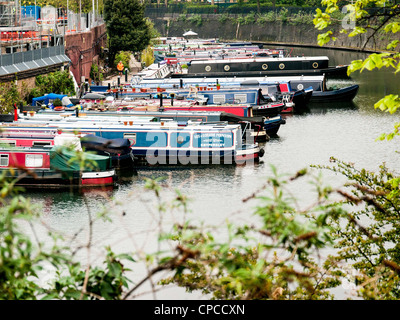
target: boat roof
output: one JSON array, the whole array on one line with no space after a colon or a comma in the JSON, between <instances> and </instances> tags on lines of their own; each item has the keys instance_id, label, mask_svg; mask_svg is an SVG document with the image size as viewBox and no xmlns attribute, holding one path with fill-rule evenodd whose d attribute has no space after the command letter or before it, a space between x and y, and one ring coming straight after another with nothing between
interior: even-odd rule
<instances>
[{"instance_id":1,"label":"boat roof","mask_svg":"<svg viewBox=\"0 0 400 320\"><path fill-rule=\"evenodd\" d=\"M141 84L151 83L168 84L179 84L182 79L183 84L194 83L192 84L201 83L230 83L240 83L250 81L264 83L276 84L280 82L297 81L324 81L325 75L314 75L312 76L274 76L252 77L219 77L189 78L165 78L161 79L151 78L144 78L138 83Z\"/></svg>"},{"instance_id":2,"label":"boat roof","mask_svg":"<svg viewBox=\"0 0 400 320\"><path fill-rule=\"evenodd\" d=\"M253 57L249 58L217 59L213 60L207 59L202 60L202 59L191 60L189 64L210 64L225 63L223 64L232 63L241 63L258 62L262 62L285 61L291 61L295 60L306 61L325 60L329 60L329 57L325 56L314 56L310 57L306 56L299 56L297 57L284 57L280 58L276 57Z\"/></svg>"},{"instance_id":3,"label":"boat roof","mask_svg":"<svg viewBox=\"0 0 400 320\"><path fill-rule=\"evenodd\" d=\"M203 131L219 129L229 130L233 130L240 128L240 124L229 124L224 121L209 122L191 121L185 121L183 122L171 120L164 120L156 122L137 122L133 121L125 124L101 121L65 121L30 120L21 119L12 123L1 123L2 127L6 130L7 127L13 128L35 130L41 131L44 127L47 129L56 128L54 129L77 130L87 130L85 129L94 130L99 128L102 130L116 130L118 131L130 129L161 129L199 130Z\"/></svg>"}]
</instances>

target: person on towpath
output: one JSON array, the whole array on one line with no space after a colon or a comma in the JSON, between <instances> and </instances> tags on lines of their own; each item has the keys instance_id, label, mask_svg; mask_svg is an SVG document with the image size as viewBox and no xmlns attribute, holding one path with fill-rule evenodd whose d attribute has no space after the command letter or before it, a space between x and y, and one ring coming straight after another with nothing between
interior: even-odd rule
<instances>
[{"instance_id":1,"label":"person on towpath","mask_svg":"<svg viewBox=\"0 0 400 320\"><path fill-rule=\"evenodd\" d=\"M119 73L120 76L122 76L122 73L124 69L124 65L121 60L120 62L119 60L118 66L117 64L117 69Z\"/></svg>"}]
</instances>

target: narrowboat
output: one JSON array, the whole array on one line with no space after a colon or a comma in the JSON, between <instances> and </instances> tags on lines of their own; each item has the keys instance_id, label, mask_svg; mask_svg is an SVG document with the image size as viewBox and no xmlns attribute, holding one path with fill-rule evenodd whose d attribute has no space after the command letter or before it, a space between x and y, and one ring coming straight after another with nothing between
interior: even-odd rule
<instances>
[{"instance_id":1,"label":"narrowboat","mask_svg":"<svg viewBox=\"0 0 400 320\"><path fill-rule=\"evenodd\" d=\"M72 133L78 131L82 134L91 134L108 139L124 138L130 140L132 152L136 160L152 165L157 164L238 164L250 161L258 161L265 151L252 140L243 142L243 139L248 137L242 131L241 124L229 124L225 122L213 123L179 123L174 121L146 122L141 123L132 121L124 124L109 123L102 121L77 121L73 122L65 121L25 120L19 119L8 126L22 130L42 130L43 127Z\"/></svg>"},{"instance_id":2,"label":"narrowboat","mask_svg":"<svg viewBox=\"0 0 400 320\"><path fill-rule=\"evenodd\" d=\"M254 76L275 75L286 76L309 75L331 75L347 77L347 70L348 66L329 66L329 58L326 56L312 56L310 57L305 56L301 57L258 57L230 59L218 59L212 60L208 59L198 60L193 60L186 63L188 68L186 73L177 73L171 74L171 77L209 77L207 76L219 77L228 75L231 76L244 76L249 77Z\"/></svg>"},{"instance_id":3,"label":"narrowboat","mask_svg":"<svg viewBox=\"0 0 400 320\"><path fill-rule=\"evenodd\" d=\"M241 124L243 131L249 129L250 135L254 137L255 141L260 142L264 142L269 140L268 132L270 125L266 117L253 117L249 110L250 116L238 116L227 112L202 110L190 111L175 110L155 111L148 111L130 110L126 107L123 107L117 111L101 111L87 110L76 113L76 109L66 110L59 112L49 109L40 110L33 118L41 116L50 118L55 117L67 119L72 119L78 117L81 119L95 119L99 120L104 119L110 121L114 120L121 123L128 122L137 119L148 119L148 121L176 121L181 123L190 121L193 122L214 122L226 121L230 124ZM21 115L18 117L32 119L32 116Z\"/></svg>"},{"instance_id":4,"label":"narrowboat","mask_svg":"<svg viewBox=\"0 0 400 320\"><path fill-rule=\"evenodd\" d=\"M128 139L106 139L89 135L83 136L73 133L63 133L57 130L50 130L44 129L40 131L19 130L11 127L12 128L4 128L0 133L0 144L12 147L31 147L63 145L74 145L74 149L82 151L82 147L86 151L90 151L100 155L103 155L111 157L112 166L119 169L133 167L134 163L134 160Z\"/></svg>"},{"instance_id":5,"label":"narrowboat","mask_svg":"<svg viewBox=\"0 0 400 320\"><path fill-rule=\"evenodd\" d=\"M326 103L331 102L351 102L355 97L358 92L359 86L357 84L338 89L333 89L327 88L327 79L325 75L318 75L314 76L283 76L237 77L228 76L222 77L192 78L170 79L135 79L135 83L140 83L141 86L151 87L155 85L169 87L167 86L178 87L186 87L197 83L200 86L216 86L217 82L223 88L262 88L264 96L268 95L272 97L276 95L274 92L283 93L281 89L286 86L290 92L295 92L312 89L311 95L308 100L305 93L303 96L310 103L314 102L318 103L322 102ZM295 101L295 105L302 105L303 102ZM280 99L279 96L274 99Z\"/></svg>"},{"instance_id":6,"label":"narrowboat","mask_svg":"<svg viewBox=\"0 0 400 320\"><path fill-rule=\"evenodd\" d=\"M86 159L83 168L76 158L77 151L72 150L64 146L46 146L24 147L10 147L3 144L0 148L0 172L5 173L5 176L11 179L15 179L15 184L29 188L38 187L42 188L101 187L105 187L114 186L116 181L115 171L111 166L111 161L110 157L83 152L83 157Z\"/></svg>"},{"instance_id":7,"label":"narrowboat","mask_svg":"<svg viewBox=\"0 0 400 320\"><path fill-rule=\"evenodd\" d=\"M301 110L305 107L312 94L306 90L300 90L296 92L292 92L288 91L282 92L280 88L286 84L281 84L278 86L271 86L270 93L265 96L262 91L268 91L268 87L260 88L241 87L233 88L224 87L223 89L213 86L189 86L188 88L162 89L162 91L156 91L156 89L148 88L144 92L133 90L128 90L117 95L125 98L123 105L128 106L143 106L147 104L168 106L178 107L179 106L186 107L194 105L206 105L210 107L215 107L227 105L246 104L253 106L264 105L264 115L275 115L284 112L293 112L294 108ZM186 100L188 103L181 103ZM276 87L275 91L271 90ZM113 103L119 104L117 101ZM98 91L98 88L93 89ZM286 85L286 88L290 87Z\"/></svg>"}]
</instances>

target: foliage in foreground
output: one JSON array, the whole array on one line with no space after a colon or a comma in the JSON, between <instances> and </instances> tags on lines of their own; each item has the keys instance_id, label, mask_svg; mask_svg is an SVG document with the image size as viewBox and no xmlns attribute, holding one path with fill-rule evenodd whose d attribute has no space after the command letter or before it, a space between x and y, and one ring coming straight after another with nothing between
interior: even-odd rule
<instances>
[{"instance_id":1,"label":"foliage in foreground","mask_svg":"<svg viewBox=\"0 0 400 320\"><path fill-rule=\"evenodd\" d=\"M105 248L105 257L100 265L81 265L71 247L65 246L57 234L51 232L54 243L50 246L28 236L19 229L23 220L35 235L34 222L38 217L37 210L29 200L18 194L12 183L1 177L1 190L0 227L1 232L0 261L0 299L132 299L146 281L153 281L156 274L167 272L160 284L173 284L209 295L214 299L335 299L330 289L341 285L345 281L351 281L358 296L367 299L399 299L399 196L399 179L382 166L378 174L356 169L351 165L332 158L334 166L319 168L343 175L349 182L338 190L321 184L321 175L314 176L312 171L303 170L292 176L279 175L275 169L265 185L242 202L256 201L256 206L251 223L238 225L229 221L224 227L207 226L200 222L188 219L188 198L177 189L174 199L165 202L162 198L163 188L159 181L148 179L144 188L154 195L162 221L168 213L181 212L183 216L182 220L174 224L172 229L164 230L166 226L160 222L159 239L160 245L168 242L170 250L159 250L154 253L146 252L144 257L138 252L115 255L111 247ZM315 201L304 206L291 192L292 185L310 177L315 191ZM133 266L140 261L146 262L148 273L142 280L130 280L128 264ZM47 286L40 285L39 273L46 264L51 264L56 270ZM93 218L88 207L89 227L98 219L108 219L109 212L104 212ZM90 253L91 237L84 249Z\"/></svg>"},{"instance_id":2,"label":"foliage in foreground","mask_svg":"<svg viewBox=\"0 0 400 320\"><path fill-rule=\"evenodd\" d=\"M358 0L352 1L344 6L336 0L322 0L321 3L325 8L324 13L321 9L317 9L314 21L315 28L319 30L329 29L336 20L333 17L345 9L346 15L341 21L343 27L338 32L346 35L351 38L356 37L363 42L359 50L364 50L369 42L375 41L378 37L386 43L386 52L376 53L369 54L366 59L362 60L361 59L352 61L348 68L348 75L357 71L371 70L385 68L392 69L396 75L400 70L399 54L398 49L400 41L396 35L400 30L400 7L397 1L375 0ZM398 93L396 92L387 95L375 103L374 107L381 110L392 114L400 108L400 99ZM322 46L330 42L336 42L338 35L331 30L318 35L318 44ZM399 131L400 123L396 123L393 132L388 134L382 134L379 139L382 140L386 139L391 140L394 136L399 135Z\"/></svg>"}]
</instances>

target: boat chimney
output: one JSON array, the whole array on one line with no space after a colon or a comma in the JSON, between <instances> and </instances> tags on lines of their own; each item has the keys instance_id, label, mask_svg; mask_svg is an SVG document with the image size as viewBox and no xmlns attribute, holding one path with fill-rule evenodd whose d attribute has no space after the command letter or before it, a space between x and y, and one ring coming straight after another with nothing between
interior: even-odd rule
<instances>
[{"instance_id":1,"label":"boat chimney","mask_svg":"<svg viewBox=\"0 0 400 320\"><path fill-rule=\"evenodd\" d=\"M159 111L162 111L160 112L164 111L163 102L163 95L160 91L159 95L160 97L160 104Z\"/></svg>"},{"instance_id":2,"label":"boat chimney","mask_svg":"<svg viewBox=\"0 0 400 320\"><path fill-rule=\"evenodd\" d=\"M18 112L16 103L14 103L14 121L17 121L18 119Z\"/></svg>"}]
</instances>

